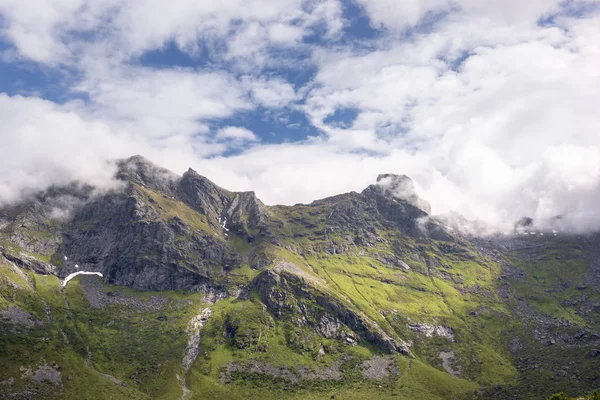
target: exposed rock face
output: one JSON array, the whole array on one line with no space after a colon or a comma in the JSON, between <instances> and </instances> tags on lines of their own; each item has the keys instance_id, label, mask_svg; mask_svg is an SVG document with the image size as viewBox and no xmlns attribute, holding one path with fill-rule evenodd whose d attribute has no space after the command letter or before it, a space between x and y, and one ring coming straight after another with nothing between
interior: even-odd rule
<instances>
[{"instance_id":1,"label":"exposed rock face","mask_svg":"<svg viewBox=\"0 0 600 400\"><path fill-rule=\"evenodd\" d=\"M235 194L225 209L223 218L227 218L230 229L234 232L241 236L248 237L253 237L251 230L268 230L267 225L270 215L270 213L262 202L256 196L254 192L243 192Z\"/></svg>"},{"instance_id":2,"label":"exposed rock face","mask_svg":"<svg viewBox=\"0 0 600 400\"><path fill-rule=\"evenodd\" d=\"M34 371L30 368L25 369L25 372L23 373L22 378L30 379L36 382L42 383L45 382L53 384L60 384L62 379L59 371L52 367L45 364L41 365Z\"/></svg>"},{"instance_id":3,"label":"exposed rock face","mask_svg":"<svg viewBox=\"0 0 600 400\"><path fill-rule=\"evenodd\" d=\"M28 328L32 328L37 325L41 325L43 323L29 313L18 308L13 306L12 306L7 309L0 312L0 317L5 320L9 321L11 324L18 325Z\"/></svg>"},{"instance_id":4,"label":"exposed rock face","mask_svg":"<svg viewBox=\"0 0 600 400\"><path fill-rule=\"evenodd\" d=\"M17 255L9 252L0 245L0 254L4 257L9 261L14 263L20 267L34 271L34 272L46 275L51 274L55 274L57 271L57 267L49 263L43 262L36 258L24 253L21 253Z\"/></svg>"},{"instance_id":5,"label":"exposed rock face","mask_svg":"<svg viewBox=\"0 0 600 400\"><path fill-rule=\"evenodd\" d=\"M137 155L125 160L117 161L118 171L116 176L119 180L133 182L155 190L165 194L171 197L175 196L177 190L180 177L174 173L166 169L156 165L147 160L141 156Z\"/></svg>"},{"instance_id":6,"label":"exposed rock face","mask_svg":"<svg viewBox=\"0 0 600 400\"><path fill-rule=\"evenodd\" d=\"M183 393L182 399L185 399L190 392L186 385L187 379L187 374L192 364L196 359L200 350L200 341L202 332L212 313L212 305L217 301L220 296L214 293L210 293L204 298L203 307L197 315L196 315L189 321L187 329L188 339L181 365L183 368L183 377L181 380L181 385Z\"/></svg>"},{"instance_id":7,"label":"exposed rock face","mask_svg":"<svg viewBox=\"0 0 600 400\"><path fill-rule=\"evenodd\" d=\"M265 375L292 383L298 383L302 381L329 380L339 380L343 378L343 374L340 369L345 359L335 361L331 367L312 368L300 365L294 368L288 367L278 367L265 362L255 361L244 363L238 363L232 362L228 363L221 375L221 383L228 383L232 375L238 372Z\"/></svg>"},{"instance_id":8,"label":"exposed rock face","mask_svg":"<svg viewBox=\"0 0 600 400\"><path fill-rule=\"evenodd\" d=\"M320 291L298 276L287 272L278 272L267 270L260 274L253 283L253 287L259 294L269 310L280 319L294 319L296 324L310 326L325 338L343 338L349 344L355 343L357 337L363 338L390 353L399 352L406 355L410 354L409 346L405 343L395 339L382 330L375 322L371 321L365 316L358 313L334 298Z\"/></svg>"},{"instance_id":9,"label":"exposed rock face","mask_svg":"<svg viewBox=\"0 0 600 400\"><path fill-rule=\"evenodd\" d=\"M384 357L374 357L374 358L367 360L362 363L363 372L363 376L368 379L379 380L390 377L397 378L400 376L400 372L392 359Z\"/></svg>"},{"instance_id":10,"label":"exposed rock face","mask_svg":"<svg viewBox=\"0 0 600 400\"><path fill-rule=\"evenodd\" d=\"M217 224L218 228L229 229L241 236L252 237L251 230L257 230L266 229L266 223L270 215L269 211L253 192L230 192L216 185L206 178L190 168L183 176L180 183L179 192L180 198L194 209L207 216L209 223L213 225Z\"/></svg>"},{"instance_id":11,"label":"exposed rock face","mask_svg":"<svg viewBox=\"0 0 600 400\"><path fill-rule=\"evenodd\" d=\"M62 276L75 271L75 263L83 270L103 272L106 282L149 290L170 290L175 289L202 290L209 282L205 266L209 264L218 265L223 263L226 256L225 245L209 236L191 236L180 248L175 240L179 226L178 220L165 221L158 218L157 211L144 202L139 193L132 191L128 193L109 194L88 204L73 218L71 228L64 236L64 242L60 250L69 256L60 271ZM203 244L206 257L188 268L182 267L186 260L184 246L191 250L200 251Z\"/></svg>"},{"instance_id":12,"label":"exposed rock face","mask_svg":"<svg viewBox=\"0 0 600 400\"><path fill-rule=\"evenodd\" d=\"M586 354L590 357L596 357L600 356L600 350L596 349L592 349L594 350L591 350Z\"/></svg>"},{"instance_id":13,"label":"exposed rock face","mask_svg":"<svg viewBox=\"0 0 600 400\"><path fill-rule=\"evenodd\" d=\"M419 324L415 323L409 323L408 325L409 329L415 332L422 334L426 337L440 336L450 340L454 342L454 331L451 327L432 325L423 323Z\"/></svg>"},{"instance_id":14,"label":"exposed rock face","mask_svg":"<svg viewBox=\"0 0 600 400\"><path fill-rule=\"evenodd\" d=\"M375 201L377 211L383 218L394 223L396 227L409 234L415 235L419 233L421 220L425 219L429 217L430 207L427 203L420 199L416 193L413 182L408 177L388 174L378 176L378 184L367 187L361 194L368 199Z\"/></svg>"},{"instance_id":15,"label":"exposed rock face","mask_svg":"<svg viewBox=\"0 0 600 400\"><path fill-rule=\"evenodd\" d=\"M200 336L204 326L212 314L212 310L211 307L206 307L189 322L188 331L189 338L184 357L181 364L185 371L187 371L197 356L199 351Z\"/></svg>"},{"instance_id":16,"label":"exposed rock face","mask_svg":"<svg viewBox=\"0 0 600 400\"><path fill-rule=\"evenodd\" d=\"M390 197L396 200L403 201L419 209L427 214L431 214L431 206L427 201L419 197L416 191L416 188L413 181L405 175L386 174L382 174L377 177L377 184L369 187L370 191L377 192L384 196Z\"/></svg>"},{"instance_id":17,"label":"exposed rock face","mask_svg":"<svg viewBox=\"0 0 600 400\"><path fill-rule=\"evenodd\" d=\"M181 178L169 171L153 164L138 155L129 159L117 162L118 170L116 177L121 183L108 193L94 193L93 188L72 186L64 190L53 189L19 206L13 206L5 210L0 235L8 239L15 248L0 247L5 257L20 266L45 274L56 274L62 277L77 271L96 271L103 274L106 282L147 290L168 290L175 289L206 292L212 288L219 288L223 285L224 273L239 266L243 260L226 242L229 230L250 242L261 236L272 235L266 226L270 213L252 192L236 193L224 190L192 170L188 171ZM69 203L68 216L50 224L57 207ZM260 252L253 252L253 258L260 264ZM44 260L29 254L43 255Z\"/></svg>"},{"instance_id":18,"label":"exposed rock face","mask_svg":"<svg viewBox=\"0 0 600 400\"><path fill-rule=\"evenodd\" d=\"M214 224L218 224L223 212L231 202L234 194L216 185L206 178L198 174L195 170L189 169L182 177L179 189L179 193L181 198L194 209L207 216L209 223Z\"/></svg>"},{"instance_id":19,"label":"exposed rock face","mask_svg":"<svg viewBox=\"0 0 600 400\"><path fill-rule=\"evenodd\" d=\"M443 367L450 375L458 377L462 374L462 369L457 362L454 352L450 351L445 352L440 352L440 358L442 359Z\"/></svg>"}]
</instances>

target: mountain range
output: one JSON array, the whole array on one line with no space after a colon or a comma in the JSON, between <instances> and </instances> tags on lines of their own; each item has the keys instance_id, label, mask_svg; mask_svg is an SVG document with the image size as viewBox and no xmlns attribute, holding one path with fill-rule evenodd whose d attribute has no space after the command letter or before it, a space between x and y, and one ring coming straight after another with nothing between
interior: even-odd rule
<instances>
[{"instance_id":1,"label":"mountain range","mask_svg":"<svg viewBox=\"0 0 600 400\"><path fill-rule=\"evenodd\" d=\"M527 218L517 223L512 233L483 236L469 235L445 218L433 217L429 203L419 196L411 179L403 175L383 174L361 193L351 192L295 206L265 206L253 192L233 192L220 187L190 168L181 177L139 156L117 161L114 185L103 189L81 182L51 188L0 208L0 397L14 399L494 399L544 399L561 390L572 396L588 393L600 385L600 235L533 231Z\"/></svg>"}]
</instances>

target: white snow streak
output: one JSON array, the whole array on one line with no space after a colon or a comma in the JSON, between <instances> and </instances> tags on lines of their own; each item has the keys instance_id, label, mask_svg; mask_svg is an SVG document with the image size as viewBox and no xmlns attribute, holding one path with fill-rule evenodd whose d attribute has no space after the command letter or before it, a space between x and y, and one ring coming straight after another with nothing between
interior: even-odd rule
<instances>
[{"instance_id":1,"label":"white snow streak","mask_svg":"<svg viewBox=\"0 0 600 400\"><path fill-rule=\"evenodd\" d=\"M103 274L99 272L77 271L79 272L72 273L67 276L62 282L62 287L65 287L68 282L76 276L79 275L97 275L101 277L103 277Z\"/></svg>"}]
</instances>

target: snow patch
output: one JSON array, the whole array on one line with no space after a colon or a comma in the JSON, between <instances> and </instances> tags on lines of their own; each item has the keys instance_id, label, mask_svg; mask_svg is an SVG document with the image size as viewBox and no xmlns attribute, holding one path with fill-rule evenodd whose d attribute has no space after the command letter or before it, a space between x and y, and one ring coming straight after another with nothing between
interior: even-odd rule
<instances>
[{"instance_id":1,"label":"snow patch","mask_svg":"<svg viewBox=\"0 0 600 400\"><path fill-rule=\"evenodd\" d=\"M226 226L227 218L224 218L222 225L222 227L227 233L229 230Z\"/></svg>"},{"instance_id":2,"label":"snow patch","mask_svg":"<svg viewBox=\"0 0 600 400\"><path fill-rule=\"evenodd\" d=\"M62 282L61 287L65 287L68 282L75 277L79 275L97 275L103 278L103 274L99 272L77 271L79 272L72 273L67 276Z\"/></svg>"}]
</instances>

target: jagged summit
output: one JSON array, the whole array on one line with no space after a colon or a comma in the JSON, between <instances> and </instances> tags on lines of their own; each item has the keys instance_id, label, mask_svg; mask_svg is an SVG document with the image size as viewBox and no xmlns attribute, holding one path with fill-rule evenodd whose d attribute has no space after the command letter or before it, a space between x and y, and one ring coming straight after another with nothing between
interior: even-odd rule
<instances>
[{"instance_id":1,"label":"jagged summit","mask_svg":"<svg viewBox=\"0 0 600 400\"><path fill-rule=\"evenodd\" d=\"M403 201L419 209L427 214L431 214L431 208L430 203L420 197L417 193L415 185L411 178L405 175L399 175L387 173L378 175L375 185L371 185L363 191L363 194L387 197L395 201Z\"/></svg>"},{"instance_id":2,"label":"jagged summit","mask_svg":"<svg viewBox=\"0 0 600 400\"><path fill-rule=\"evenodd\" d=\"M200 185L205 188L212 191L216 191L220 193L219 196L226 197L231 196L232 192L216 184L205 176L199 174L198 172L191 168L189 168L182 176L182 185L188 185L192 184L196 185Z\"/></svg>"},{"instance_id":3,"label":"jagged summit","mask_svg":"<svg viewBox=\"0 0 600 400\"><path fill-rule=\"evenodd\" d=\"M180 178L177 174L167 169L157 165L140 155L135 155L127 159L115 161L118 169L115 178L122 180L137 183L172 195L176 189L176 185Z\"/></svg>"}]
</instances>

